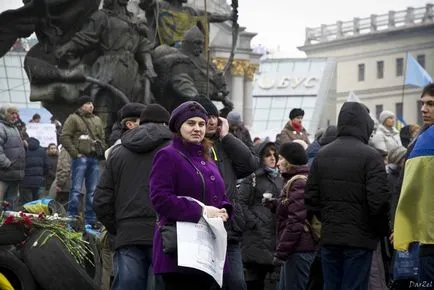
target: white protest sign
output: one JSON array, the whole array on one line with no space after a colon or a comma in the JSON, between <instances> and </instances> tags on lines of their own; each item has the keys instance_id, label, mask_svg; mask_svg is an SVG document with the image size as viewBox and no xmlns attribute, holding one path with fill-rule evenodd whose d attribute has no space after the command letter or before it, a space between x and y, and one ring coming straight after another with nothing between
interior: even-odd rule
<instances>
[{"instance_id":1,"label":"white protest sign","mask_svg":"<svg viewBox=\"0 0 434 290\"><path fill-rule=\"evenodd\" d=\"M29 136L38 139L41 147L48 147L49 143L53 143L57 145L57 141L56 128L54 124L42 123L30 123L26 124L26 131Z\"/></svg>"}]
</instances>

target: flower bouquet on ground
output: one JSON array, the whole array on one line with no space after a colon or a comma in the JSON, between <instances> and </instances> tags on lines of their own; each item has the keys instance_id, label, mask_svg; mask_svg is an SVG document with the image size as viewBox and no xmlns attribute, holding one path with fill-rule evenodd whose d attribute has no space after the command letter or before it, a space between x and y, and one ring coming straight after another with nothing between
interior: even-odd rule
<instances>
[{"instance_id":1,"label":"flower bouquet on ground","mask_svg":"<svg viewBox=\"0 0 434 290\"><path fill-rule=\"evenodd\" d=\"M42 246L51 238L55 237L62 243L67 250L74 258L77 263L83 266L88 263L93 264L92 258L93 252L88 242L84 240L82 232L76 232L70 229L69 223L74 222L75 218L62 217L57 214L49 215L47 210L42 206L24 207L27 211L32 209L40 210L40 213L7 211L8 205L3 202L3 210L0 216L0 237L2 231L14 232L16 237L11 240L12 235L7 235L7 239L0 239L0 244L25 244L27 238L34 233L39 235L33 243L32 247ZM42 200L41 204L48 204L48 200Z\"/></svg>"}]
</instances>

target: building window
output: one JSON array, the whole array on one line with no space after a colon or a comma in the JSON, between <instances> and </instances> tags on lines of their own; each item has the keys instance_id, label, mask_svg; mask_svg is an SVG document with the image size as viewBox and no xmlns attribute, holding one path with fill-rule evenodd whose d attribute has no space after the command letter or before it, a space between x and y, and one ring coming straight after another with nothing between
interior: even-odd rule
<instances>
[{"instance_id":1,"label":"building window","mask_svg":"<svg viewBox=\"0 0 434 290\"><path fill-rule=\"evenodd\" d=\"M384 61L377 61L377 79L382 79L384 76Z\"/></svg>"},{"instance_id":2,"label":"building window","mask_svg":"<svg viewBox=\"0 0 434 290\"><path fill-rule=\"evenodd\" d=\"M395 112L397 120L403 120L403 103L401 102L397 103L395 103Z\"/></svg>"},{"instance_id":3,"label":"building window","mask_svg":"<svg viewBox=\"0 0 434 290\"><path fill-rule=\"evenodd\" d=\"M396 76L403 76L403 72L404 68L403 69L404 63L404 59L402 58L397 58L396 61Z\"/></svg>"},{"instance_id":4,"label":"building window","mask_svg":"<svg viewBox=\"0 0 434 290\"><path fill-rule=\"evenodd\" d=\"M417 61L424 69L425 67L425 55L423 54L419 55L417 55Z\"/></svg>"},{"instance_id":5,"label":"building window","mask_svg":"<svg viewBox=\"0 0 434 290\"><path fill-rule=\"evenodd\" d=\"M383 110L383 105L376 105L376 117L378 120L381 113Z\"/></svg>"},{"instance_id":6,"label":"building window","mask_svg":"<svg viewBox=\"0 0 434 290\"><path fill-rule=\"evenodd\" d=\"M365 64L359 64L358 67L358 81L364 81L365 79Z\"/></svg>"}]
</instances>

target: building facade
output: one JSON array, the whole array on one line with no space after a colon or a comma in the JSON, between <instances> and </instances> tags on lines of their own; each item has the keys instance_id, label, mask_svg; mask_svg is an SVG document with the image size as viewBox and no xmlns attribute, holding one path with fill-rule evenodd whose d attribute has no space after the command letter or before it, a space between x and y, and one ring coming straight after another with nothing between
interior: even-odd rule
<instances>
[{"instance_id":1,"label":"building facade","mask_svg":"<svg viewBox=\"0 0 434 290\"><path fill-rule=\"evenodd\" d=\"M289 119L289 112L294 108L302 108L305 112L303 124L308 133L313 136L318 128L325 127L334 121L335 115L335 100L329 96L335 96L334 77L334 72L336 68L336 64L333 60L325 58L291 59L285 58L271 58L262 60L259 70L256 74L253 89L253 107L254 121L251 130L253 136L274 138L276 134L280 132Z\"/></svg>"},{"instance_id":2,"label":"building facade","mask_svg":"<svg viewBox=\"0 0 434 290\"><path fill-rule=\"evenodd\" d=\"M298 49L305 52L308 57L327 57L336 59L336 93L337 113L351 91L378 116L382 110L390 110L407 123L421 123L420 106L418 101L422 89L405 86L406 56L409 52L430 75L434 77L434 42L433 31L434 27L433 14L433 4L428 4L424 7L418 8L408 8L402 11L392 11L384 15L372 15L367 18L355 18L351 21L344 22L339 21L335 24L306 29L306 43Z\"/></svg>"}]
</instances>

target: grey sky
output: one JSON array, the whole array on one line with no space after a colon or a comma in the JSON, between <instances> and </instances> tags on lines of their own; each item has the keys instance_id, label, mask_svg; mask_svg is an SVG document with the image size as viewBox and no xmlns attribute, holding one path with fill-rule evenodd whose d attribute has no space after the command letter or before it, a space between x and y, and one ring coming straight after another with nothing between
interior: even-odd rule
<instances>
[{"instance_id":1,"label":"grey sky","mask_svg":"<svg viewBox=\"0 0 434 290\"><path fill-rule=\"evenodd\" d=\"M418 7L423 6L434 1L422 0L395 0L391 1L371 0L354 1L346 0L303 0L299 1L283 0L239 0L239 7L240 14L239 21L242 26L246 26L248 31L259 33L254 39L253 44L261 44L272 49L279 47L281 51L287 52L290 57L297 57L305 55L297 50L297 46L303 45L305 37L305 27L317 27L323 24L332 24L339 20L344 21L350 20L356 17L367 17L371 14L381 14L386 13L390 10L404 10L407 6ZM21 6L21 0L0 0L0 12L9 9L16 8Z\"/></svg>"}]
</instances>

